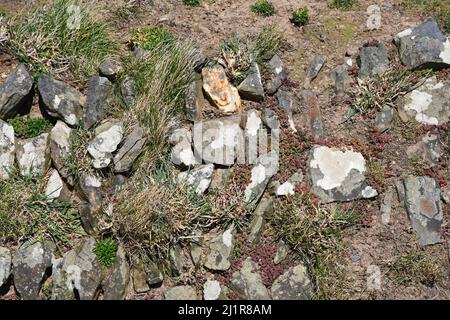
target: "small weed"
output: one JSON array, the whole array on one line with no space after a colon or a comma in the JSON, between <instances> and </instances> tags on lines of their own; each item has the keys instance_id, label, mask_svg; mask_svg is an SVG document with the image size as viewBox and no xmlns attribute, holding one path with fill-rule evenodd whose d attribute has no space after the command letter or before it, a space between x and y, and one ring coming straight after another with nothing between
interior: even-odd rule
<instances>
[{"instance_id":1,"label":"small weed","mask_svg":"<svg viewBox=\"0 0 450 320\"><path fill-rule=\"evenodd\" d=\"M22 117L17 116L17 117L8 120L8 123L13 126L16 136L22 139L26 139L35 137L43 133L48 132L51 127L51 123L47 120L42 118L38 118Z\"/></svg>"},{"instance_id":2,"label":"small weed","mask_svg":"<svg viewBox=\"0 0 450 320\"><path fill-rule=\"evenodd\" d=\"M266 0L257 0L251 7L251 11L262 16L266 17L271 16L275 14L275 9L273 5L270 1Z\"/></svg>"},{"instance_id":3,"label":"small weed","mask_svg":"<svg viewBox=\"0 0 450 320\"><path fill-rule=\"evenodd\" d=\"M354 6L357 2L357 0L333 0L332 7L337 8L343 10L348 10Z\"/></svg>"},{"instance_id":4,"label":"small weed","mask_svg":"<svg viewBox=\"0 0 450 320\"><path fill-rule=\"evenodd\" d=\"M96 254L97 258L103 266L108 268L112 266L114 263L116 254L118 247L117 243L113 240L108 238L109 239L104 239L97 241L96 245L94 249L94 253Z\"/></svg>"},{"instance_id":5,"label":"small weed","mask_svg":"<svg viewBox=\"0 0 450 320\"><path fill-rule=\"evenodd\" d=\"M132 31L131 40L132 46L139 47L146 50L150 50L157 47L174 43L175 39L173 35L168 31L161 27L150 26L142 29Z\"/></svg>"},{"instance_id":6,"label":"small weed","mask_svg":"<svg viewBox=\"0 0 450 320\"><path fill-rule=\"evenodd\" d=\"M308 7L304 6L304 7L299 8L294 11L293 12L291 21L297 26L305 26L309 21L309 11Z\"/></svg>"},{"instance_id":7,"label":"small weed","mask_svg":"<svg viewBox=\"0 0 450 320\"><path fill-rule=\"evenodd\" d=\"M200 0L183 0L184 4L192 7L196 7L201 5L201 4Z\"/></svg>"}]
</instances>

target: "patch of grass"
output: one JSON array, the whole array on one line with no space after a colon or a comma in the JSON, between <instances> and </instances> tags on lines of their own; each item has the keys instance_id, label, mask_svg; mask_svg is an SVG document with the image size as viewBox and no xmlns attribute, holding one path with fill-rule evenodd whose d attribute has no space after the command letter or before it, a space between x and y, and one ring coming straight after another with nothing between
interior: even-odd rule
<instances>
[{"instance_id":1,"label":"patch of grass","mask_svg":"<svg viewBox=\"0 0 450 320\"><path fill-rule=\"evenodd\" d=\"M39 179L35 180L30 177L21 177L16 173L8 180L0 180L0 243L5 245L8 243L18 243L19 240L28 239L51 239L63 253L64 249L71 248L75 239L82 237L84 234L78 212L68 203L54 200L50 203L45 195L45 179Z\"/></svg>"},{"instance_id":2,"label":"patch of grass","mask_svg":"<svg viewBox=\"0 0 450 320\"><path fill-rule=\"evenodd\" d=\"M15 135L22 139L26 139L35 137L41 134L49 131L52 126L50 122L46 119L40 118L20 117L18 116L8 120L8 123L13 126Z\"/></svg>"},{"instance_id":3,"label":"patch of grass","mask_svg":"<svg viewBox=\"0 0 450 320\"><path fill-rule=\"evenodd\" d=\"M200 6L201 4L200 0L183 0L183 3L186 5L194 7Z\"/></svg>"},{"instance_id":4,"label":"patch of grass","mask_svg":"<svg viewBox=\"0 0 450 320\"><path fill-rule=\"evenodd\" d=\"M301 7L293 11L292 17L291 20L296 26L305 26L309 21L309 11L308 7L304 6L305 7Z\"/></svg>"},{"instance_id":5,"label":"patch of grass","mask_svg":"<svg viewBox=\"0 0 450 320\"><path fill-rule=\"evenodd\" d=\"M332 7L337 8L343 10L348 10L352 8L357 2L357 0L333 0L332 5Z\"/></svg>"},{"instance_id":6,"label":"patch of grass","mask_svg":"<svg viewBox=\"0 0 450 320\"><path fill-rule=\"evenodd\" d=\"M388 274L389 278L399 285L412 285L420 283L425 285L431 287L444 276L444 271L439 263L436 263L435 259L424 251L425 250L417 249L416 250L412 250L402 253L396 257L394 259L388 266L389 269Z\"/></svg>"},{"instance_id":7,"label":"patch of grass","mask_svg":"<svg viewBox=\"0 0 450 320\"><path fill-rule=\"evenodd\" d=\"M341 246L342 230L355 224L360 220L360 215L356 210L350 209L344 206L337 205L327 210L319 205L317 198L309 191L306 189L296 195L295 199L279 200L276 203L276 208L273 215L270 219L271 223L278 238L282 239L305 258L309 262L310 270L313 274L317 289L316 293L318 298L330 298L328 292L330 284L329 281L335 282L335 276L330 275L333 271L333 267L338 251Z\"/></svg>"},{"instance_id":8,"label":"patch of grass","mask_svg":"<svg viewBox=\"0 0 450 320\"><path fill-rule=\"evenodd\" d=\"M68 155L63 159L64 167L67 171L68 175L74 178L75 182L79 181L82 174L85 173L92 173L93 171L90 157L88 153L87 148L89 143L94 137L94 133L81 127L80 127L72 131L70 139L71 139L71 145Z\"/></svg>"},{"instance_id":9,"label":"patch of grass","mask_svg":"<svg viewBox=\"0 0 450 320\"><path fill-rule=\"evenodd\" d=\"M175 37L168 31L161 27L152 26L132 31L131 40L133 46L143 48L141 49L149 50L162 45L167 45L171 44L175 42Z\"/></svg>"},{"instance_id":10,"label":"patch of grass","mask_svg":"<svg viewBox=\"0 0 450 320\"><path fill-rule=\"evenodd\" d=\"M270 1L266 0L257 0L251 7L251 11L259 15L266 17L271 16L275 14L275 8L273 4Z\"/></svg>"},{"instance_id":11,"label":"patch of grass","mask_svg":"<svg viewBox=\"0 0 450 320\"><path fill-rule=\"evenodd\" d=\"M36 74L49 73L58 78L62 78L68 71L75 80L82 81L87 77L95 73L100 63L104 60L106 56L114 54L118 48L118 44L111 37L111 33L108 26L92 15L93 7L77 0L58 0L49 4L39 5L34 8L28 8L15 16L8 18L6 22L6 28L9 35L8 39L4 45L6 49L24 63Z\"/></svg>"},{"instance_id":12,"label":"patch of grass","mask_svg":"<svg viewBox=\"0 0 450 320\"><path fill-rule=\"evenodd\" d=\"M106 239L98 240L95 245L94 252L96 254L97 258L104 267L110 268L114 263L118 246L118 244L112 239L108 238Z\"/></svg>"}]
</instances>

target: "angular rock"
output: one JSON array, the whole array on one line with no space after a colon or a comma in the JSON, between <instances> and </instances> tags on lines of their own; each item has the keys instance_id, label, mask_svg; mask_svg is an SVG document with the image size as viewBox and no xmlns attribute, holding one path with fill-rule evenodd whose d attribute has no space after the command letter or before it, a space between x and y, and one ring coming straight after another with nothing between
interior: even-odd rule
<instances>
[{"instance_id":1,"label":"angular rock","mask_svg":"<svg viewBox=\"0 0 450 320\"><path fill-rule=\"evenodd\" d=\"M12 171L14 169L15 153L15 144L14 129L12 126L0 119L0 181L9 179Z\"/></svg>"},{"instance_id":2,"label":"angular rock","mask_svg":"<svg viewBox=\"0 0 450 320\"><path fill-rule=\"evenodd\" d=\"M376 113L375 124L375 129L380 133L382 133L386 131L391 128L394 112L393 108L389 107L390 106L385 105L382 109Z\"/></svg>"},{"instance_id":3,"label":"angular rock","mask_svg":"<svg viewBox=\"0 0 450 320\"><path fill-rule=\"evenodd\" d=\"M269 108L265 108L263 111L262 118L263 123L270 129L279 129L280 127L280 123L277 115L276 112Z\"/></svg>"},{"instance_id":4,"label":"angular rock","mask_svg":"<svg viewBox=\"0 0 450 320\"><path fill-rule=\"evenodd\" d=\"M202 117L202 113L205 103L205 99L203 94L202 85L202 80L195 80L190 84L187 92L186 101L186 112L189 120L194 121L199 121Z\"/></svg>"},{"instance_id":5,"label":"angular rock","mask_svg":"<svg viewBox=\"0 0 450 320\"><path fill-rule=\"evenodd\" d=\"M165 300L198 300L200 299L194 287L188 286L177 286L172 288L171 288L164 292L164 296Z\"/></svg>"},{"instance_id":6,"label":"angular rock","mask_svg":"<svg viewBox=\"0 0 450 320\"><path fill-rule=\"evenodd\" d=\"M79 124L82 116L82 109L83 97L79 91L72 87L60 81L54 79L47 75L42 75L38 81L38 88L41 100L41 105L48 114L53 117L61 120L73 127Z\"/></svg>"},{"instance_id":7,"label":"angular rock","mask_svg":"<svg viewBox=\"0 0 450 320\"><path fill-rule=\"evenodd\" d=\"M108 78L110 81L114 81L117 77L123 70L123 67L117 62L112 59L108 58L100 64L99 68L99 72L100 76Z\"/></svg>"},{"instance_id":8,"label":"angular rock","mask_svg":"<svg viewBox=\"0 0 450 320\"><path fill-rule=\"evenodd\" d=\"M56 124L52 129L50 133L49 141L50 147L50 154L53 165L57 169L61 176L65 178L68 182L68 183L73 185L73 177L70 177L70 172L66 165L66 160L70 153L71 147L71 139L72 129L63 122L58 120Z\"/></svg>"},{"instance_id":9,"label":"angular rock","mask_svg":"<svg viewBox=\"0 0 450 320\"><path fill-rule=\"evenodd\" d=\"M270 77L266 84L266 90L269 95L274 94L281 86L288 76L288 73L281 59L278 55L274 55L270 61L268 62L267 67L270 73Z\"/></svg>"},{"instance_id":10,"label":"angular rock","mask_svg":"<svg viewBox=\"0 0 450 320\"><path fill-rule=\"evenodd\" d=\"M17 250L12 262L13 264L13 269L14 285L21 298L24 300L34 300L38 299L39 292L46 272L52 265L53 254L47 246L39 242L28 241L21 245Z\"/></svg>"},{"instance_id":11,"label":"angular rock","mask_svg":"<svg viewBox=\"0 0 450 320\"><path fill-rule=\"evenodd\" d=\"M120 174L116 174L118 175L115 175L112 182L112 186L113 190L117 192L121 190L124 185L126 184L127 178L126 176Z\"/></svg>"},{"instance_id":12,"label":"angular rock","mask_svg":"<svg viewBox=\"0 0 450 320\"><path fill-rule=\"evenodd\" d=\"M194 165L202 163L196 158L192 149L192 135L191 131L185 128L181 128L173 131L173 132L169 138L169 142L174 145L174 146L171 152L171 160L174 164L183 168L188 168Z\"/></svg>"},{"instance_id":13,"label":"angular rock","mask_svg":"<svg viewBox=\"0 0 450 320\"><path fill-rule=\"evenodd\" d=\"M313 294L311 281L308 275L307 270L305 266L301 264L291 268L283 274L276 279L272 285L271 290L272 298L275 300L310 300Z\"/></svg>"},{"instance_id":14,"label":"angular rock","mask_svg":"<svg viewBox=\"0 0 450 320\"><path fill-rule=\"evenodd\" d=\"M240 270L233 273L231 283L241 299L248 300L271 300L270 295L268 290L264 285L261 277L258 272L259 266L249 258L244 261Z\"/></svg>"},{"instance_id":15,"label":"angular rock","mask_svg":"<svg viewBox=\"0 0 450 320\"><path fill-rule=\"evenodd\" d=\"M162 283L164 279L164 275L161 272L155 262L149 261L147 261L144 266L145 273L146 277L146 280L147 284L152 285L156 285Z\"/></svg>"},{"instance_id":16,"label":"angular rock","mask_svg":"<svg viewBox=\"0 0 450 320\"><path fill-rule=\"evenodd\" d=\"M52 172L47 183L47 185L45 191L45 195L48 201L52 202L54 200L59 199L62 193L64 185L64 183L59 174L57 170L52 170Z\"/></svg>"},{"instance_id":17,"label":"angular rock","mask_svg":"<svg viewBox=\"0 0 450 320\"><path fill-rule=\"evenodd\" d=\"M177 244L177 245L172 246L169 251L169 257L171 272L173 276L179 276L184 272L183 254L181 246Z\"/></svg>"},{"instance_id":18,"label":"angular rock","mask_svg":"<svg viewBox=\"0 0 450 320\"><path fill-rule=\"evenodd\" d=\"M94 252L95 246L95 240L92 238L87 238L77 248L66 253L61 261L54 265L52 277L53 281L52 300L70 300L79 297L80 300L90 300L95 299L102 280L102 268Z\"/></svg>"},{"instance_id":19,"label":"angular rock","mask_svg":"<svg viewBox=\"0 0 450 320\"><path fill-rule=\"evenodd\" d=\"M133 164L143 151L147 140L144 131L140 126L136 126L132 131L126 138L122 146L121 146L113 160L114 160L114 172L122 173L131 170Z\"/></svg>"},{"instance_id":20,"label":"angular rock","mask_svg":"<svg viewBox=\"0 0 450 320\"><path fill-rule=\"evenodd\" d=\"M245 155L239 148L244 144L244 133L241 127L242 116L240 114L216 119L206 120L197 122L194 124L193 135L194 154L198 159L202 159L206 163L210 163L227 166L233 165L235 161L240 156Z\"/></svg>"},{"instance_id":21,"label":"angular rock","mask_svg":"<svg viewBox=\"0 0 450 320\"><path fill-rule=\"evenodd\" d=\"M408 176L403 181L405 193L405 206L412 224L414 230L419 241L422 246L430 245L442 242L441 233L441 228L443 217L443 213L440 200L441 195L439 187L434 178L424 176L422 177Z\"/></svg>"},{"instance_id":22,"label":"angular rock","mask_svg":"<svg viewBox=\"0 0 450 320\"><path fill-rule=\"evenodd\" d=\"M213 163L208 165L203 165L199 166L191 171L181 172L178 176L178 180L180 183L184 183L188 186L192 187L195 191L198 196L204 194L209 187L214 169Z\"/></svg>"},{"instance_id":23,"label":"angular rock","mask_svg":"<svg viewBox=\"0 0 450 320\"><path fill-rule=\"evenodd\" d=\"M116 120L109 120L100 125L96 130L96 135L94 139L89 144L87 150L93 159L93 168L100 169L108 167L113 159L112 153L116 151L117 147L123 139L123 132L124 130L121 122Z\"/></svg>"},{"instance_id":24,"label":"angular rock","mask_svg":"<svg viewBox=\"0 0 450 320\"><path fill-rule=\"evenodd\" d=\"M32 92L34 80L24 65L20 63L16 68L0 86L0 119L7 119L12 118L19 114L25 113L31 105Z\"/></svg>"},{"instance_id":25,"label":"angular rock","mask_svg":"<svg viewBox=\"0 0 450 320\"><path fill-rule=\"evenodd\" d=\"M440 159L443 155L445 147L438 134L433 134L428 132L416 144L408 147L406 151L407 156L411 159L418 157L429 164L431 166L438 164Z\"/></svg>"},{"instance_id":26,"label":"angular rock","mask_svg":"<svg viewBox=\"0 0 450 320\"><path fill-rule=\"evenodd\" d=\"M88 84L88 88L86 102L83 119L84 124L85 128L89 129L98 123L106 118L114 88L112 83L105 77L94 76L89 79Z\"/></svg>"},{"instance_id":27,"label":"angular rock","mask_svg":"<svg viewBox=\"0 0 450 320\"><path fill-rule=\"evenodd\" d=\"M4 285L9 278L11 273L11 265L12 261L11 254L9 249L4 247L0 247L0 288Z\"/></svg>"},{"instance_id":28,"label":"angular rock","mask_svg":"<svg viewBox=\"0 0 450 320\"><path fill-rule=\"evenodd\" d=\"M120 87L120 89L123 100L126 106L129 108L133 107L136 103L137 101L137 97L136 88L135 90L136 85L134 80L130 78L126 78L121 82Z\"/></svg>"},{"instance_id":29,"label":"angular rock","mask_svg":"<svg viewBox=\"0 0 450 320\"><path fill-rule=\"evenodd\" d=\"M306 81L308 85L312 81L317 77L321 69L322 69L326 62L326 60L323 56L319 55L315 55L308 65L306 72Z\"/></svg>"},{"instance_id":30,"label":"angular rock","mask_svg":"<svg viewBox=\"0 0 450 320\"><path fill-rule=\"evenodd\" d=\"M314 146L308 163L309 173L312 183L312 191L325 203L340 201L348 201L363 198L372 198L377 196L377 191L368 185L365 178L366 168L365 160L360 153L349 150L342 151L335 148L330 148L323 146Z\"/></svg>"},{"instance_id":31,"label":"angular rock","mask_svg":"<svg viewBox=\"0 0 450 320\"><path fill-rule=\"evenodd\" d=\"M436 75L426 80L424 84L400 98L397 104L400 118L405 122L413 118L420 123L431 125L441 125L447 123L450 118L450 81L437 81Z\"/></svg>"},{"instance_id":32,"label":"angular rock","mask_svg":"<svg viewBox=\"0 0 450 320\"><path fill-rule=\"evenodd\" d=\"M119 246L117 251L114 265L110 274L107 276L102 285L104 296L104 300L123 300L125 299L130 278L130 269L127 261L125 252L123 248Z\"/></svg>"},{"instance_id":33,"label":"angular rock","mask_svg":"<svg viewBox=\"0 0 450 320\"><path fill-rule=\"evenodd\" d=\"M211 270L227 270L231 267L230 258L234 245L234 231L232 226L229 229L213 238L209 243L208 253L204 265L205 267Z\"/></svg>"},{"instance_id":34,"label":"angular rock","mask_svg":"<svg viewBox=\"0 0 450 320\"><path fill-rule=\"evenodd\" d=\"M410 28L403 31L396 35L395 42L399 50L401 60L409 69L428 68L438 69L448 67L450 66L450 42L446 35L441 30L437 22L434 18L430 18L414 28Z\"/></svg>"},{"instance_id":35,"label":"angular rock","mask_svg":"<svg viewBox=\"0 0 450 320\"><path fill-rule=\"evenodd\" d=\"M44 133L36 137L24 140L18 140L16 146L16 157L19 167L20 174L23 176L28 176L37 177L40 175L44 174L50 165L49 135L50 134Z\"/></svg>"},{"instance_id":36,"label":"angular rock","mask_svg":"<svg viewBox=\"0 0 450 320\"><path fill-rule=\"evenodd\" d=\"M262 155L258 159L256 165L252 169L251 180L250 184L246 187L245 194L245 199L246 203L257 203L264 192L270 180L278 171L278 156L273 150L272 152Z\"/></svg>"},{"instance_id":37,"label":"angular rock","mask_svg":"<svg viewBox=\"0 0 450 320\"><path fill-rule=\"evenodd\" d=\"M259 241L262 231L263 233L263 228L265 221L274 210L273 201L269 198L263 198L261 200L253 213L253 217L250 226L250 232L247 241L250 243L254 243Z\"/></svg>"},{"instance_id":38,"label":"angular rock","mask_svg":"<svg viewBox=\"0 0 450 320\"><path fill-rule=\"evenodd\" d=\"M280 240L277 245L277 247L275 255L273 261L275 265L277 265L284 261L287 257L289 253L289 248L283 240Z\"/></svg>"},{"instance_id":39,"label":"angular rock","mask_svg":"<svg viewBox=\"0 0 450 320\"><path fill-rule=\"evenodd\" d=\"M133 262L132 274L134 291L137 293L144 293L150 290L149 284L147 282L147 277L144 264L141 260L134 257L133 258L132 260Z\"/></svg>"},{"instance_id":40,"label":"angular rock","mask_svg":"<svg viewBox=\"0 0 450 320\"><path fill-rule=\"evenodd\" d=\"M227 78L225 71L219 64L212 67L207 67L202 69L203 84L203 88L208 98L214 106L224 113L228 113L239 112L242 107L241 99L238 91L235 87L231 85Z\"/></svg>"},{"instance_id":41,"label":"angular rock","mask_svg":"<svg viewBox=\"0 0 450 320\"><path fill-rule=\"evenodd\" d=\"M376 75L380 75L387 70L389 66L388 51L385 45L380 42L375 43L377 44L370 44L361 48L357 60L358 65L360 69L358 75L360 79L364 79L371 76Z\"/></svg>"},{"instance_id":42,"label":"angular rock","mask_svg":"<svg viewBox=\"0 0 450 320\"><path fill-rule=\"evenodd\" d=\"M343 64L338 66L331 70L330 75L331 80L334 84L334 89L336 96L340 97L344 96L347 90L352 82L352 80L348 73L348 68L350 67L346 64Z\"/></svg>"},{"instance_id":43,"label":"angular rock","mask_svg":"<svg viewBox=\"0 0 450 320\"><path fill-rule=\"evenodd\" d=\"M80 195L85 201L80 203L79 208L80 217L82 222L83 227L88 234L90 234L96 230L98 224L99 218L103 212L102 210L103 200L101 186L101 179L91 174L85 173L81 175L79 183Z\"/></svg>"},{"instance_id":44,"label":"angular rock","mask_svg":"<svg viewBox=\"0 0 450 320\"><path fill-rule=\"evenodd\" d=\"M247 76L241 83L238 87L239 95L244 99L257 102L263 101L265 96L264 93L264 87L263 87L261 75L258 64L256 62L252 63Z\"/></svg>"}]
</instances>

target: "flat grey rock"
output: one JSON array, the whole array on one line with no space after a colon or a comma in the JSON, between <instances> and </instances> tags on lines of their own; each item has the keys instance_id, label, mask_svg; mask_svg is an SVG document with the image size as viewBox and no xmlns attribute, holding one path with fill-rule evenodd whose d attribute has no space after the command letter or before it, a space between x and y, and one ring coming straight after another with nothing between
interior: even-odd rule
<instances>
[{"instance_id":1,"label":"flat grey rock","mask_svg":"<svg viewBox=\"0 0 450 320\"><path fill-rule=\"evenodd\" d=\"M105 119L107 115L109 110L114 88L112 83L105 77L94 76L89 79L88 83L88 87L83 119L84 125L86 129L92 128L96 124Z\"/></svg>"},{"instance_id":2,"label":"flat grey rock","mask_svg":"<svg viewBox=\"0 0 450 320\"><path fill-rule=\"evenodd\" d=\"M312 283L309 277L307 270L305 266L301 264L290 268L283 274L276 279L272 285L271 290L271 295L274 300L310 300L313 294Z\"/></svg>"},{"instance_id":3,"label":"flat grey rock","mask_svg":"<svg viewBox=\"0 0 450 320\"><path fill-rule=\"evenodd\" d=\"M384 74L383 73L387 70L389 66L388 51L386 47L383 43L379 42L377 44L364 46L360 50L359 55L357 61L359 68L359 73L358 75L360 79L364 79L371 76Z\"/></svg>"}]
</instances>

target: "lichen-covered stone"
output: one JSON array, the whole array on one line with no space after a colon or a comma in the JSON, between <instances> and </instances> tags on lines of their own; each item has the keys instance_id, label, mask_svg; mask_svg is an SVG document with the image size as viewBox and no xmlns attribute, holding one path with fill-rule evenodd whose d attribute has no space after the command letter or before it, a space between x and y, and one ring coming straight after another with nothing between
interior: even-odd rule
<instances>
[{"instance_id":1,"label":"lichen-covered stone","mask_svg":"<svg viewBox=\"0 0 450 320\"><path fill-rule=\"evenodd\" d=\"M278 155L272 151L272 152L262 155L258 159L256 165L252 168L251 179L249 184L245 190L245 199L246 203L257 203L264 192L270 180L278 171Z\"/></svg>"},{"instance_id":2,"label":"lichen-covered stone","mask_svg":"<svg viewBox=\"0 0 450 320\"><path fill-rule=\"evenodd\" d=\"M84 110L83 120L85 128L90 128L106 118L109 107L110 109L111 97L112 97L114 88L112 83L105 77L94 76L89 79L88 84L86 103Z\"/></svg>"},{"instance_id":3,"label":"lichen-covered stone","mask_svg":"<svg viewBox=\"0 0 450 320\"><path fill-rule=\"evenodd\" d=\"M313 294L312 289L312 284L308 274L305 265L300 264L294 267L293 267L288 270L283 274L276 279L272 285L271 290L271 295L274 300L310 300Z\"/></svg>"},{"instance_id":4,"label":"lichen-covered stone","mask_svg":"<svg viewBox=\"0 0 450 320\"><path fill-rule=\"evenodd\" d=\"M234 245L234 233L233 226L224 232L218 235L209 242L208 251L204 265L207 268L213 270L227 270L231 267L230 256L232 252Z\"/></svg>"},{"instance_id":5,"label":"lichen-covered stone","mask_svg":"<svg viewBox=\"0 0 450 320\"><path fill-rule=\"evenodd\" d=\"M244 261L240 270L233 273L231 282L233 287L238 294L241 299L248 300L270 300L271 298L268 290L264 285L261 277L258 272L259 268L257 264L250 259L252 258L248 258Z\"/></svg>"},{"instance_id":6,"label":"lichen-covered stone","mask_svg":"<svg viewBox=\"0 0 450 320\"><path fill-rule=\"evenodd\" d=\"M363 46L360 50L359 55L357 61L359 68L359 73L358 75L360 79L364 79L368 77L376 75L380 75L386 71L389 66L388 51L385 45L380 42L375 43L377 44Z\"/></svg>"},{"instance_id":7,"label":"lichen-covered stone","mask_svg":"<svg viewBox=\"0 0 450 320\"><path fill-rule=\"evenodd\" d=\"M206 192L211 182L212 176L214 169L213 163L208 165L203 165L199 166L191 171L181 172L178 176L178 180L180 183L184 183L188 186L192 187L195 191L198 196Z\"/></svg>"},{"instance_id":8,"label":"lichen-covered stone","mask_svg":"<svg viewBox=\"0 0 450 320\"><path fill-rule=\"evenodd\" d=\"M69 184L73 184L73 178L66 164L67 159L70 153L72 145L71 144L71 139L72 129L63 122L58 120L56 124L52 129L50 133L49 141L50 147L50 154L52 162L54 166L58 171L60 175L66 179Z\"/></svg>"},{"instance_id":9,"label":"lichen-covered stone","mask_svg":"<svg viewBox=\"0 0 450 320\"><path fill-rule=\"evenodd\" d=\"M266 83L266 90L269 95L274 94L281 86L288 76L288 73L281 59L278 55L274 55L271 60L267 63L267 67L270 75L268 80Z\"/></svg>"},{"instance_id":10,"label":"lichen-covered stone","mask_svg":"<svg viewBox=\"0 0 450 320\"><path fill-rule=\"evenodd\" d=\"M112 153L115 151L122 140L124 131L123 126L121 122L116 120L109 120L98 126L95 132L96 134L95 138L89 143L87 150L93 159L93 167L97 169L107 168L113 159Z\"/></svg>"},{"instance_id":11,"label":"lichen-covered stone","mask_svg":"<svg viewBox=\"0 0 450 320\"><path fill-rule=\"evenodd\" d=\"M48 133L44 133L36 137L24 140L18 140L16 144L16 157L19 167L19 171L22 176L28 176L37 177L45 173L50 165L49 135Z\"/></svg>"},{"instance_id":12,"label":"lichen-covered stone","mask_svg":"<svg viewBox=\"0 0 450 320\"><path fill-rule=\"evenodd\" d=\"M247 240L250 244L259 241L264 225L265 221L274 210L273 201L269 198L262 198L258 205L253 213L253 217L250 226L250 232Z\"/></svg>"},{"instance_id":13,"label":"lichen-covered stone","mask_svg":"<svg viewBox=\"0 0 450 320\"><path fill-rule=\"evenodd\" d=\"M375 129L380 133L382 133L391 128L392 121L394 116L394 109L389 106L385 105L381 110L376 113L375 124Z\"/></svg>"},{"instance_id":14,"label":"lichen-covered stone","mask_svg":"<svg viewBox=\"0 0 450 320\"><path fill-rule=\"evenodd\" d=\"M114 162L114 172L122 173L131 170L134 163L143 151L144 148L147 141L144 131L140 126L136 126L132 131L126 138L123 144L118 151L113 160Z\"/></svg>"}]
</instances>

